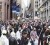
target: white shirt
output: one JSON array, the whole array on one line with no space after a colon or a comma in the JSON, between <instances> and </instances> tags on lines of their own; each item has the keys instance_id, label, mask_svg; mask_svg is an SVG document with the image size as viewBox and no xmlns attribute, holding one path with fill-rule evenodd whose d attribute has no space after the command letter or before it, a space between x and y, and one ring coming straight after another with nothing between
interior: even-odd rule
<instances>
[{"instance_id":1,"label":"white shirt","mask_svg":"<svg viewBox=\"0 0 50 45\"><path fill-rule=\"evenodd\" d=\"M4 44L2 40L1 41L1 36L0 39L0 45L3 45Z\"/></svg>"},{"instance_id":2,"label":"white shirt","mask_svg":"<svg viewBox=\"0 0 50 45\"><path fill-rule=\"evenodd\" d=\"M19 38L21 41L21 37L22 37L20 32L18 30L16 33L16 37L17 41Z\"/></svg>"},{"instance_id":3,"label":"white shirt","mask_svg":"<svg viewBox=\"0 0 50 45\"><path fill-rule=\"evenodd\" d=\"M38 45L38 39L35 39L34 45Z\"/></svg>"},{"instance_id":4,"label":"white shirt","mask_svg":"<svg viewBox=\"0 0 50 45\"><path fill-rule=\"evenodd\" d=\"M7 37L5 35L1 35L1 40L2 40L4 44L2 45L9 45L9 41Z\"/></svg>"},{"instance_id":5,"label":"white shirt","mask_svg":"<svg viewBox=\"0 0 50 45\"><path fill-rule=\"evenodd\" d=\"M29 40L28 45L31 45L30 41Z\"/></svg>"}]
</instances>

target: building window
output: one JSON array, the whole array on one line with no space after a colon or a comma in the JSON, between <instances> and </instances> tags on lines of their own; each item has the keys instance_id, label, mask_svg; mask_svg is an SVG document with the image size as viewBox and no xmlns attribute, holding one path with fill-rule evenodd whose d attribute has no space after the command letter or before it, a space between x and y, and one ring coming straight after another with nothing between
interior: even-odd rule
<instances>
[{"instance_id":1,"label":"building window","mask_svg":"<svg viewBox=\"0 0 50 45\"><path fill-rule=\"evenodd\" d=\"M35 1L35 3L38 3L38 1Z\"/></svg>"},{"instance_id":2,"label":"building window","mask_svg":"<svg viewBox=\"0 0 50 45\"><path fill-rule=\"evenodd\" d=\"M40 1L41 0L39 0L39 1Z\"/></svg>"},{"instance_id":3,"label":"building window","mask_svg":"<svg viewBox=\"0 0 50 45\"><path fill-rule=\"evenodd\" d=\"M7 20L8 18L8 17L9 5L7 5Z\"/></svg>"},{"instance_id":4,"label":"building window","mask_svg":"<svg viewBox=\"0 0 50 45\"><path fill-rule=\"evenodd\" d=\"M34 6L38 8L38 5L36 5Z\"/></svg>"}]
</instances>

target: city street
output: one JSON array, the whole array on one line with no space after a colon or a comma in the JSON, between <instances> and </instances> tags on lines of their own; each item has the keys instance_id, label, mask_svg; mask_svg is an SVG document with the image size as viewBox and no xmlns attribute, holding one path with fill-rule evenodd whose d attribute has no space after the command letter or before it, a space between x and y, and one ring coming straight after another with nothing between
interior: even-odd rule
<instances>
[{"instance_id":1,"label":"city street","mask_svg":"<svg viewBox=\"0 0 50 45\"><path fill-rule=\"evenodd\" d=\"M50 45L50 0L0 0L0 45Z\"/></svg>"}]
</instances>

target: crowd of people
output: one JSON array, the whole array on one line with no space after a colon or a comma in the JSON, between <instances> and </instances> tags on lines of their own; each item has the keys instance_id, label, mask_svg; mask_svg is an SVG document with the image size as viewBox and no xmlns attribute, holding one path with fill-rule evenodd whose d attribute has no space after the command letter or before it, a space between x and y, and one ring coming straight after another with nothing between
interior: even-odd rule
<instances>
[{"instance_id":1,"label":"crowd of people","mask_svg":"<svg viewBox=\"0 0 50 45\"><path fill-rule=\"evenodd\" d=\"M0 45L41 45L39 44L43 45L47 45L46 39L49 34L50 36L50 30L49 32L50 28L50 23L49 25L48 21L43 21L43 23L40 19L40 21L32 21L34 20L28 21L24 21L22 22L14 20L12 20L2 23L4 22L0 21ZM45 37L45 38L44 39L44 37Z\"/></svg>"}]
</instances>

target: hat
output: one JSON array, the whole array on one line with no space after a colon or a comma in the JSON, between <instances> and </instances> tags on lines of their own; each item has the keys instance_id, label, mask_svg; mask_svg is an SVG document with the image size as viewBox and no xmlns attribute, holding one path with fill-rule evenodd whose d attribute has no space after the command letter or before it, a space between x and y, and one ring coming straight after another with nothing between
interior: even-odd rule
<instances>
[{"instance_id":1,"label":"hat","mask_svg":"<svg viewBox=\"0 0 50 45\"><path fill-rule=\"evenodd\" d=\"M6 30L2 30L2 34L6 34L8 32Z\"/></svg>"}]
</instances>

